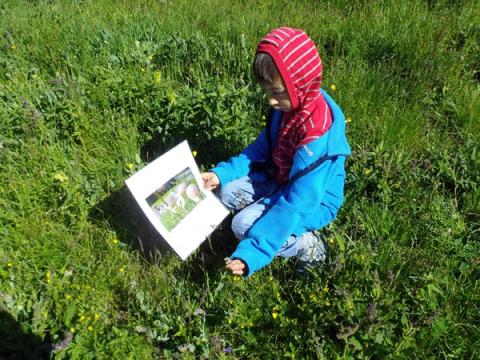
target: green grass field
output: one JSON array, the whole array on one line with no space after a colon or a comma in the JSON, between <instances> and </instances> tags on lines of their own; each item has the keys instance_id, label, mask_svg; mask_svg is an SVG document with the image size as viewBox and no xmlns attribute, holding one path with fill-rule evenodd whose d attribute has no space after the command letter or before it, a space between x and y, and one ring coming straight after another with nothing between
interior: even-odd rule
<instances>
[{"instance_id":1,"label":"green grass field","mask_svg":"<svg viewBox=\"0 0 480 360\"><path fill-rule=\"evenodd\" d=\"M71 0L1 0L0 5L0 359L55 357L59 359L246 359L292 358L297 359L479 359L480 347L480 6L477 1L237 1ZM221 261L235 246L234 237L225 230L218 232L184 263L171 252L146 246L152 235L138 235L139 223L123 180L171 146L187 138L203 169L242 150L261 130L268 104L261 88L252 80L251 65L257 41L272 28L282 25L302 28L316 41L324 64L324 87L340 103L348 119L348 136L353 152L347 164L346 201L335 222L323 231L332 247L329 265L313 273L310 283L294 280L292 261L278 260L246 281L227 275Z\"/></svg>"}]
</instances>

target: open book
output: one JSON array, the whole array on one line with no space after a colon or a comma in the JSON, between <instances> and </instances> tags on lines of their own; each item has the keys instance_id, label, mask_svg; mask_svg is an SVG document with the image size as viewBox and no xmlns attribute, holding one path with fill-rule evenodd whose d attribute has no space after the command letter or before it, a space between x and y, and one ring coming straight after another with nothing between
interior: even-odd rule
<instances>
[{"instance_id":1,"label":"open book","mask_svg":"<svg viewBox=\"0 0 480 360\"><path fill-rule=\"evenodd\" d=\"M126 180L126 184L146 216L160 234L180 257L185 260L223 220L230 213L210 191L203 188L203 184L198 167L194 159L187 141L184 141L155 160Z\"/></svg>"}]
</instances>

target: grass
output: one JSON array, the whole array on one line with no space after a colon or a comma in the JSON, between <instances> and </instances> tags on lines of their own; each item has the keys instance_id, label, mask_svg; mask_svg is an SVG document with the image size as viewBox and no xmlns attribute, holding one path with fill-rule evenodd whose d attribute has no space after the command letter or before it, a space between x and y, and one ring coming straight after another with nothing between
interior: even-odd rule
<instances>
[{"instance_id":1,"label":"grass","mask_svg":"<svg viewBox=\"0 0 480 360\"><path fill-rule=\"evenodd\" d=\"M0 357L113 358L366 358L475 359L479 351L480 177L480 101L480 9L475 1L274 2L166 1L5 1L0 4L0 336ZM336 221L322 232L331 243L332 255L328 266L313 273L311 283L295 281L291 261L278 260L245 282L225 274L221 261L236 245L227 228L218 232L186 263L167 250L154 251L152 235L136 216L123 181L162 152L186 138L198 153L197 158L203 169L239 151L261 130L267 99L251 76L251 62L257 40L272 28L284 24L305 29L317 43L324 63L324 85L349 117L348 135L353 151L347 170L346 201Z\"/></svg>"}]
</instances>

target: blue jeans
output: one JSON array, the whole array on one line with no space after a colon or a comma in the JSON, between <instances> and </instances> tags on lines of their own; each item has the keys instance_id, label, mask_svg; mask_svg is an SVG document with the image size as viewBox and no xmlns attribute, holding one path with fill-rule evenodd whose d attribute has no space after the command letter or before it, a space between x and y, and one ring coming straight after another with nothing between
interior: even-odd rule
<instances>
[{"instance_id":1,"label":"blue jeans","mask_svg":"<svg viewBox=\"0 0 480 360\"><path fill-rule=\"evenodd\" d=\"M221 200L225 206L229 208L234 214L232 221L232 230L237 238L240 240L246 239L248 231L259 218L268 211L271 206L263 202L264 197L271 195L282 186L264 172L259 171L230 182L221 188L220 195ZM285 257L297 256L303 248L304 244L314 236L310 231L299 236L291 235L277 252L276 256Z\"/></svg>"}]
</instances>

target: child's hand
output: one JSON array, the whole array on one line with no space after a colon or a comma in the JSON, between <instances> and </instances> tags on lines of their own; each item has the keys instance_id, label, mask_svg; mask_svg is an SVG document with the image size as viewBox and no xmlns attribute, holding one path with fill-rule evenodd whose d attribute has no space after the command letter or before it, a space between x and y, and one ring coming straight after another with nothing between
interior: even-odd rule
<instances>
[{"instance_id":1,"label":"child's hand","mask_svg":"<svg viewBox=\"0 0 480 360\"><path fill-rule=\"evenodd\" d=\"M238 259L230 260L232 259L226 258L226 269L230 271L234 275L244 275L247 269L246 265L242 260Z\"/></svg>"},{"instance_id":2,"label":"child's hand","mask_svg":"<svg viewBox=\"0 0 480 360\"><path fill-rule=\"evenodd\" d=\"M211 172L203 172L205 173L201 173L201 177L204 183L204 188L208 190L212 190L218 187L220 183L219 179L215 173Z\"/></svg>"}]
</instances>

